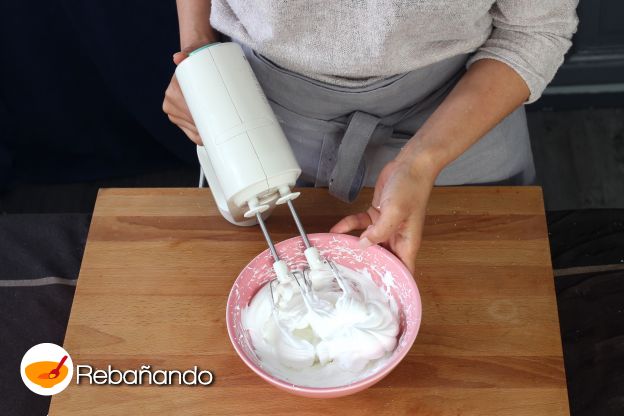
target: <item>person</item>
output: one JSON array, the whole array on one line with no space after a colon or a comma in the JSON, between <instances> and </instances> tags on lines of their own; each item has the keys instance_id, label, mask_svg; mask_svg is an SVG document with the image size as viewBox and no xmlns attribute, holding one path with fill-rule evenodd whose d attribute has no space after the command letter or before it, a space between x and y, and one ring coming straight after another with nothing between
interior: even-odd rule
<instances>
[{"instance_id":1,"label":"person","mask_svg":"<svg viewBox=\"0 0 624 416\"><path fill-rule=\"evenodd\" d=\"M414 273L416 255L420 245L427 203L434 185L492 184L531 184L535 174L523 104L536 101L561 64L577 25L576 0L480 0L469 2L454 0L423 1L289 1L177 0L181 50L172 56L177 65L193 50L218 39L220 33L241 45L275 112L301 166L303 181L315 186L327 186L330 193L346 201L354 200L362 186L375 186L369 210L345 217L329 231L341 233L363 230L359 244L364 248L377 243L390 248ZM171 121L180 127L193 142L202 144L174 75L166 91L163 108Z\"/></svg>"}]
</instances>

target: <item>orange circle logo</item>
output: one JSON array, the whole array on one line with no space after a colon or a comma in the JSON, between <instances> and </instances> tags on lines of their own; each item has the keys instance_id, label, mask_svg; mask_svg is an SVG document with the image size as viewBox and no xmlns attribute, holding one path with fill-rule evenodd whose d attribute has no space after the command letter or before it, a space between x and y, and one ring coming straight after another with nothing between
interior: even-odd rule
<instances>
[{"instance_id":1,"label":"orange circle logo","mask_svg":"<svg viewBox=\"0 0 624 416\"><path fill-rule=\"evenodd\" d=\"M70 383L73 375L73 363L67 351L55 344L49 343L43 343L34 346L28 350L22 359L20 369L23 382L30 390L37 394L47 396L53 395L58 393L65 389Z\"/></svg>"}]
</instances>

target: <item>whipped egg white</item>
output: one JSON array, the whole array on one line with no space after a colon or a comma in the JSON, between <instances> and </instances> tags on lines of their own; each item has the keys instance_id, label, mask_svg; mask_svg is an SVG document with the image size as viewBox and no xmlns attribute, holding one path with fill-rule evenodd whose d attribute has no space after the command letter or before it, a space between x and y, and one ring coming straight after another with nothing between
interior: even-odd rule
<instances>
[{"instance_id":1,"label":"whipped egg white","mask_svg":"<svg viewBox=\"0 0 624 416\"><path fill-rule=\"evenodd\" d=\"M396 346L399 332L399 316L396 301L387 291L377 286L366 270L358 271L336 265L347 287L346 292L340 288L330 268L326 264L322 267L311 271L309 276L314 296L304 297L295 279L273 285L273 298L276 302L271 302L271 290L268 284L262 287L242 312L242 324L249 333L253 347L265 370L282 379L297 385L311 387L337 387L355 382L375 373L388 360Z\"/></svg>"}]
</instances>

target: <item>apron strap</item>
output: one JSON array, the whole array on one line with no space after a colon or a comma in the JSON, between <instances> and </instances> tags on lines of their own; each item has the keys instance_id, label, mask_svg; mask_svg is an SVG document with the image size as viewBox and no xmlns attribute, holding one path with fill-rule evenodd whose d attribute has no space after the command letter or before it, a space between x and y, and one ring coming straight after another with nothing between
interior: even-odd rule
<instances>
[{"instance_id":1,"label":"apron strap","mask_svg":"<svg viewBox=\"0 0 624 416\"><path fill-rule=\"evenodd\" d=\"M405 110L384 118L380 118L368 113L357 111L350 114L346 121L328 120L322 120L298 114L274 102L270 102L273 109L280 123L296 126L302 129L318 132L323 134L316 179L314 185L318 187L328 186L330 194L345 202L352 202L357 196L363 185L366 174L366 166L364 160L364 154L367 147L383 145L394 133L393 125L403 118L407 114ZM344 131L341 139L339 135Z\"/></svg>"},{"instance_id":2,"label":"apron strap","mask_svg":"<svg viewBox=\"0 0 624 416\"><path fill-rule=\"evenodd\" d=\"M380 125L380 118L364 112L357 111L351 114L346 130L335 154L335 163L328 182L330 194L345 202L352 202L357 196L363 184L365 173L364 153L373 136L380 137L384 135L390 136L392 128L387 126Z\"/></svg>"}]
</instances>

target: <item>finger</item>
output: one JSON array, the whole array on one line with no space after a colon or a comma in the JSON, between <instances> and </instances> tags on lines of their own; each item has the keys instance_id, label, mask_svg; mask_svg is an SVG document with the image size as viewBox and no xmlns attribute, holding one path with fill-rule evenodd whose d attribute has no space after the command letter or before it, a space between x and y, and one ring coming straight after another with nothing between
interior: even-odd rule
<instances>
[{"instance_id":1,"label":"finger","mask_svg":"<svg viewBox=\"0 0 624 416\"><path fill-rule=\"evenodd\" d=\"M191 121L192 123L192 115L191 115L183 95L174 77L173 77L171 82L165 93L165 97L163 101L162 110L169 115Z\"/></svg>"},{"instance_id":2,"label":"finger","mask_svg":"<svg viewBox=\"0 0 624 416\"><path fill-rule=\"evenodd\" d=\"M361 212L356 214L345 217L333 226L330 230L331 233L347 233L354 230L363 229L367 227L372 224L372 220L368 213L364 212Z\"/></svg>"},{"instance_id":3,"label":"finger","mask_svg":"<svg viewBox=\"0 0 624 416\"><path fill-rule=\"evenodd\" d=\"M406 224L404 230L403 229L398 237L394 251L410 271L413 275L415 271L415 265L417 254L420 248L422 240L423 225L423 221L416 217L412 217Z\"/></svg>"},{"instance_id":4,"label":"finger","mask_svg":"<svg viewBox=\"0 0 624 416\"><path fill-rule=\"evenodd\" d=\"M374 188L374 192L372 202L372 206L379 210L380 208L382 195L385 184L391 174L394 170L395 166L393 161L391 161L383 168L378 177Z\"/></svg>"},{"instance_id":5,"label":"finger","mask_svg":"<svg viewBox=\"0 0 624 416\"><path fill-rule=\"evenodd\" d=\"M380 207L381 196L385 182L385 181L382 182L381 172L380 175L375 185L374 190L373 197L371 202L371 206L378 210L380 210L381 206Z\"/></svg>"},{"instance_id":6,"label":"finger","mask_svg":"<svg viewBox=\"0 0 624 416\"><path fill-rule=\"evenodd\" d=\"M199 134L195 125L191 122L187 120L170 115L169 117L170 121L177 125L179 128L183 130L186 135L195 143L199 145L203 145L201 138Z\"/></svg>"},{"instance_id":7,"label":"finger","mask_svg":"<svg viewBox=\"0 0 624 416\"><path fill-rule=\"evenodd\" d=\"M192 115L190 113L187 107L179 104L179 101L173 100L168 97L163 101L163 105L162 109L167 115L186 120L193 123Z\"/></svg>"},{"instance_id":8,"label":"finger","mask_svg":"<svg viewBox=\"0 0 624 416\"><path fill-rule=\"evenodd\" d=\"M204 146L203 145L200 135L196 133L183 127L180 127L183 132L188 136L191 141L200 146Z\"/></svg>"},{"instance_id":9,"label":"finger","mask_svg":"<svg viewBox=\"0 0 624 416\"><path fill-rule=\"evenodd\" d=\"M170 114L168 117L171 122L177 125L181 128L183 127L187 129L195 134L199 134L198 133L196 126L192 123L194 122L188 120L185 118L176 115Z\"/></svg>"},{"instance_id":10,"label":"finger","mask_svg":"<svg viewBox=\"0 0 624 416\"><path fill-rule=\"evenodd\" d=\"M392 204L388 204L382 205L381 208L379 219L360 236L360 246L363 248L389 240L392 235L397 232L399 228L406 219L408 215L405 209L402 209L400 205L396 203Z\"/></svg>"},{"instance_id":11,"label":"finger","mask_svg":"<svg viewBox=\"0 0 624 416\"><path fill-rule=\"evenodd\" d=\"M185 59L189 56L186 52L177 52L173 54L173 61L175 65L178 65Z\"/></svg>"},{"instance_id":12,"label":"finger","mask_svg":"<svg viewBox=\"0 0 624 416\"><path fill-rule=\"evenodd\" d=\"M162 105L162 111L168 115L174 116L180 118L187 118L189 117L185 117L184 111L181 110L175 102L175 101L166 95Z\"/></svg>"},{"instance_id":13,"label":"finger","mask_svg":"<svg viewBox=\"0 0 624 416\"><path fill-rule=\"evenodd\" d=\"M378 245L392 252L394 252L392 247L390 243L388 242L381 242L383 243L379 243Z\"/></svg>"},{"instance_id":14,"label":"finger","mask_svg":"<svg viewBox=\"0 0 624 416\"><path fill-rule=\"evenodd\" d=\"M178 109L179 111L189 115L190 119L190 111L187 105L180 87L175 76L174 76L165 92L165 99L163 103L163 111L166 104L170 109Z\"/></svg>"}]
</instances>

